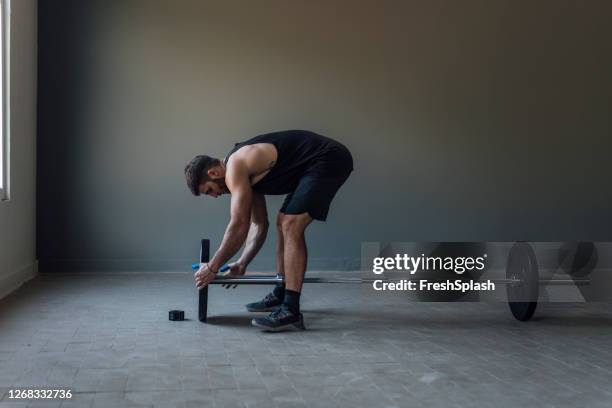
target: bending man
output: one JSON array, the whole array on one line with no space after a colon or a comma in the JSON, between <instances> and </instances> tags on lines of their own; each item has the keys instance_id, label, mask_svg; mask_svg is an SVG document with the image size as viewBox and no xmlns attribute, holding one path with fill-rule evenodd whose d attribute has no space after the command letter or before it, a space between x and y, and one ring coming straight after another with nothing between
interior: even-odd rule
<instances>
[{"instance_id":1,"label":"bending man","mask_svg":"<svg viewBox=\"0 0 612 408\"><path fill-rule=\"evenodd\" d=\"M216 198L223 194L231 193L231 218L220 247L207 264L203 264L195 275L196 287L202 288L209 284L215 277L220 267L236 254L246 241L244 249L238 260L230 265L229 275L238 276L244 274L248 265L260 250L267 236L268 224L265 195L287 195L277 217L278 235L276 257L278 274L284 275L284 285L278 285L260 301L248 304L247 309L252 312L272 312L266 317L253 319L253 325L269 331L279 331L294 327L303 328L303 317L300 311L300 295L307 262L307 251L304 232L313 219L325 222L332 199L353 170L353 161L349 150L339 142L312 132L301 130L290 130L260 135L236 145L223 160L203 155L197 156L184 168L188 187L195 196L203 194Z\"/></svg>"}]
</instances>

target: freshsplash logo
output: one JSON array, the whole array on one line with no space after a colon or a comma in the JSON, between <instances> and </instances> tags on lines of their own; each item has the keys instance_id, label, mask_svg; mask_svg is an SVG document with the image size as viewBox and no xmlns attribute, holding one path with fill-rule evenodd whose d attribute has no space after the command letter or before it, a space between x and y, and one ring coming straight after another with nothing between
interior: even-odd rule
<instances>
[{"instance_id":1,"label":"freshsplash logo","mask_svg":"<svg viewBox=\"0 0 612 408\"><path fill-rule=\"evenodd\" d=\"M419 271L452 271L460 275L466 272L475 271L481 271L485 269L486 265L487 254L486 253L479 257L453 257L425 256L424 254L414 257L407 254L398 254L394 257L377 257L373 258L372 273L379 275L389 270L406 271L412 275Z\"/></svg>"}]
</instances>

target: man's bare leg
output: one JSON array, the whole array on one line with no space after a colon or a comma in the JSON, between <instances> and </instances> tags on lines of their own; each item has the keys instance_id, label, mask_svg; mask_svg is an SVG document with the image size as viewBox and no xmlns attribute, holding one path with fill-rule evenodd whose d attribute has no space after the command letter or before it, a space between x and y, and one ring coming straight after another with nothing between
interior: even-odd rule
<instances>
[{"instance_id":1,"label":"man's bare leg","mask_svg":"<svg viewBox=\"0 0 612 408\"><path fill-rule=\"evenodd\" d=\"M282 224L285 214L279 213L277 217L277 239L276 254L277 274L284 276L284 240L282 228Z\"/></svg>"},{"instance_id":2,"label":"man's bare leg","mask_svg":"<svg viewBox=\"0 0 612 408\"><path fill-rule=\"evenodd\" d=\"M282 264L285 275L285 287L282 305L268 316L251 320L253 325L267 331L281 331L293 328L304 329L303 317L300 311L300 295L307 263L307 250L304 233L307 226L311 223L312 219L308 213L296 214L284 214L279 217L283 242L282 251Z\"/></svg>"},{"instance_id":3,"label":"man's bare leg","mask_svg":"<svg viewBox=\"0 0 612 408\"><path fill-rule=\"evenodd\" d=\"M268 316L251 320L253 325L267 331L281 331L293 328L304 329L303 317L300 311L300 294L307 263L307 249L304 234L306 228L312 220L308 213L294 215L286 213L280 217L283 243L283 259L282 263L285 276L285 287L282 305Z\"/></svg>"},{"instance_id":4,"label":"man's bare leg","mask_svg":"<svg viewBox=\"0 0 612 408\"><path fill-rule=\"evenodd\" d=\"M286 290L289 290L300 293L307 264L307 248L304 235L306 227L311 223L312 219L308 213L303 214L293 215L286 214L283 216L282 229L284 243L283 264L285 276L285 282Z\"/></svg>"},{"instance_id":5,"label":"man's bare leg","mask_svg":"<svg viewBox=\"0 0 612 408\"><path fill-rule=\"evenodd\" d=\"M275 310L280 307L284 299L285 289L285 284L277 284L270 294L266 295L261 301L250 303L246 305L247 310L251 312L262 312ZM283 221L286 215L280 212L277 218L277 230L278 230L276 259L277 267L277 273L280 275L284 275L284 250Z\"/></svg>"}]
</instances>

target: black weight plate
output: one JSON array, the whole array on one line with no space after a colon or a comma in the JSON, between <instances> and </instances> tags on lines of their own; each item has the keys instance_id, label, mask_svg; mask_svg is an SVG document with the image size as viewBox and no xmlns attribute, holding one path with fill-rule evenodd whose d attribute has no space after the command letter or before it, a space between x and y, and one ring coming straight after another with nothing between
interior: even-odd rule
<instances>
[{"instance_id":1,"label":"black weight plate","mask_svg":"<svg viewBox=\"0 0 612 408\"><path fill-rule=\"evenodd\" d=\"M506 278L516 280L520 282L507 284L507 291L508 303L513 316L520 321L528 321L533 315L536 309L539 292L539 273L536 255L533 249L528 243L518 242L511 249L508 258L506 270Z\"/></svg>"}]
</instances>

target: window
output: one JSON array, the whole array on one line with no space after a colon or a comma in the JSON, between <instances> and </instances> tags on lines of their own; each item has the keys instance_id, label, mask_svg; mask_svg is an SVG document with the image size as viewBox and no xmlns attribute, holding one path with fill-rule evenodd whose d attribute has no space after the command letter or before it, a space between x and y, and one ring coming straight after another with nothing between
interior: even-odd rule
<instances>
[{"instance_id":1,"label":"window","mask_svg":"<svg viewBox=\"0 0 612 408\"><path fill-rule=\"evenodd\" d=\"M9 36L8 25L8 18L9 14L8 7L8 0L0 0L0 106L0 200L8 199L9 175L9 146L8 99L8 40Z\"/></svg>"}]
</instances>

